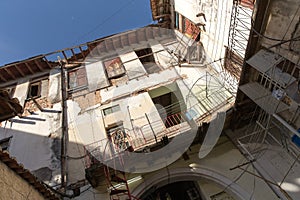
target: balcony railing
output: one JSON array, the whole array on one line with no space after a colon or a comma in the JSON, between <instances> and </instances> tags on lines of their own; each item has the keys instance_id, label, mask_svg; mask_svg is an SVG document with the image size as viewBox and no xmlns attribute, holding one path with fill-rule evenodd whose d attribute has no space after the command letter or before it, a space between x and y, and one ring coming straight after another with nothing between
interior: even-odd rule
<instances>
[{"instance_id":1,"label":"balcony railing","mask_svg":"<svg viewBox=\"0 0 300 200\"><path fill-rule=\"evenodd\" d=\"M151 116L151 113L137 119L133 120L133 124L144 121L144 124L139 123L139 126L132 129L123 128L121 131L123 135L123 141L117 141L112 138L112 139L105 138L101 140L85 146L85 150L87 155L85 161L86 168L89 168L92 164L107 161L116 158L121 154L128 151L142 152L150 146L162 141L165 137L171 138L181 133L183 133L189 130L194 126L199 126L205 119L210 117L211 114L222 108L226 105L231 106L235 96L222 96L220 92L216 91L205 99L198 99L198 103L191 106L187 109L168 115L164 118L160 118L154 121L147 121L147 116ZM178 104L166 109L178 110L173 108L179 106ZM203 107L208 103L210 103L211 107L205 108ZM209 98L214 99L214 103L210 102ZM158 115L159 111L155 113Z\"/></svg>"}]
</instances>

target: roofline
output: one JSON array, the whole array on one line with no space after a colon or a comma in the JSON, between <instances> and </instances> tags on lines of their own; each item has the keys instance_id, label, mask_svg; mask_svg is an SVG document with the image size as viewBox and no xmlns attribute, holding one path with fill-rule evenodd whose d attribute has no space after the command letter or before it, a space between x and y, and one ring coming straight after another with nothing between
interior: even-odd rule
<instances>
[{"instance_id":1,"label":"roofline","mask_svg":"<svg viewBox=\"0 0 300 200\"><path fill-rule=\"evenodd\" d=\"M4 164L18 175L29 184L35 188L45 199L55 200L59 200L60 198L58 197L51 191L40 181L28 170L26 169L14 159L15 158L10 157L9 153L8 153L4 151L0 150L0 162L1 160Z\"/></svg>"}]
</instances>

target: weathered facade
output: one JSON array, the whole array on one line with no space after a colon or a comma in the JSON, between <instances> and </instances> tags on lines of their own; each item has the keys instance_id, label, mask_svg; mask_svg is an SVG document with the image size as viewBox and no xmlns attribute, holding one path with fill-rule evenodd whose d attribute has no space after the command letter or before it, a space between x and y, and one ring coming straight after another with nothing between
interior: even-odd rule
<instances>
[{"instance_id":1,"label":"weathered facade","mask_svg":"<svg viewBox=\"0 0 300 200\"><path fill-rule=\"evenodd\" d=\"M24 109L23 113L2 123L0 129L0 139L10 142L7 148L13 156L41 180L67 197L75 197L79 199L127 199L164 199L168 198L195 199L277 199L278 194L273 192L250 156L236 138L241 136L240 132L234 132L244 124L248 124L250 119L256 119L257 115L249 105L261 105L251 93L259 94L258 100L264 97L264 87L270 79L270 74L265 70L259 61L263 55L278 59L268 51L281 45L277 43L270 44L268 38L277 36L272 29L272 23L276 23L285 17L272 12L279 9L280 1L268 5L269 12L263 17L264 3L259 2L254 6L253 1L209 1L151 0L152 15L158 24L106 37L81 45L6 65L0 68L0 88L10 92L11 98L17 98ZM285 38L282 43L285 47L275 54L281 55L280 62L293 63L283 72L292 72L293 77L285 74L286 79L280 80L282 69L275 69L276 84L268 89L283 88L278 86L281 80L290 88L299 80L297 61L297 24L294 19L300 19L296 13ZM298 117L297 96L293 96L289 101L293 124L297 127ZM277 103L281 111L279 120L289 118L284 105ZM258 27L260 18L265 18L263 25L266 28ZM257 51L263 47L268 47L267 51ZM270 111L278 108L268 105ZM249 31L252 24L256 32ZM264 36L258 41L255 35ZM263 62L270 70L272 66ZM276 101L270 96L269 102ZM238 81L241 85L237 93ZM266 32L256 33L258 29ZM266 20L267 16L276 16ZM246 50L249 33L250 39ZM227 137L222 129L226 129ZM232 110L237 94L237 100ZM238 170L243 167L244 172ZM289 88L288 93L294 90ZM241 68L243 72L240 79ZM59 60L53 59L59 56Z\"/></svg>"}]
</instances>

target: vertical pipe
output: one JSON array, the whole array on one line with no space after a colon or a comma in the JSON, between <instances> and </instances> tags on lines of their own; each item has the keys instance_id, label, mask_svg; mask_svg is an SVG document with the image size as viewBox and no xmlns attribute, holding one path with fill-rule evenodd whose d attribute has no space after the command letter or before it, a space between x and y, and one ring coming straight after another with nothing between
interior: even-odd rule
<instances>
[{"instance_id":1,"label":"vertical pipe","mask_svg":"<svg viewBox=\"0 0 300 200\"><path fill-rule=\"evenodd\" d=\"M151 124L150 125L150 121L146 113L145 112L145 116L147 120L152 132L155 139L156 143L158 142L157 139L157 138Z\"/></svg>"},{"instance_id":2,"label":"vertical pipe","mask_svg":"<svg viewBox=\"0 0 300 200\"><path fill-rule=\"evenodd\" d=\"M66 101L67 97L66 88L66 80L65 75L64 64L61 60L59 63L61 68L61 93L62 97L61 101L62 111L62 126L61 145L61 187L63 190L63 192L66 192L67 180L67 169L68 171L67 162L67 158L66 160L67 153L68 133L68 127L67 110L67 106Z\"/></svg>"},{"instance_id":3,"label":"vertical pipe","mask_svg":"<svg viewBox=\"0 0 300 200\"><path fill-rule=\"evenodd\" d=\"M134 132L135 133L132 120L131 115L129 108L129 106L127 106L127 110L129 115L130 122L132 129Z\"/></svg>"}]
</instances>

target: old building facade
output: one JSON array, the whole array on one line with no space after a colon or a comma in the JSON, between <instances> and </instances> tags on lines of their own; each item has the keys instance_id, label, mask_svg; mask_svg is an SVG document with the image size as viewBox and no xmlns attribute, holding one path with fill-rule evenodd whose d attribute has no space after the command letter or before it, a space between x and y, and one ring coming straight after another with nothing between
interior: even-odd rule
<instances>
[{"instance_id":1,"label":"old building facade","mask_svg":"<svg viewBox=\"0 0 300 200\"><path fill-rule=\"evenodd\" d=\"M246 106L246 96L260 106L256 99L264 96L263 90L271 76L258 60L267 55L267 60L292 63L284 72L293 72L292 76L286 75L283 81L289 89L298 79L299 63L296 40L298 23L292 21L287 37L282 41L291 40L282 45L290 45L279 52L270 53L270 49L279 47L277 43L268 43L267 37L278 38L271 26L284 17L274 11L279 9L281 0L276 3L269 3L269 20L265 19L264 24L265 28L257 27L263 9L262 4L248 1L151 0L152 15L157 24L99 39L88 43L6 65L0 68L0 86L10 97L17 98L24 111L17 116L1 123L0 139L9 142L6 150L41 180L64 196L79 199L177 199L275 199L282 196L271 187L255 164L247 149L241 144L236 135L241 136L240 132L233 134L244 124L248 124L250 119L256 119L257 115L243 114L243 109L253 109ZM297 125L298 108L294 101L290 100L293 116L292 121ZM289 114L276 115L272 110L272 115L280 120ZM270 89L284 89L279 86L280 79ZM266 30L259 34L250 30L252 25L257 30ZM256 34L265 36L255 43ZM252 97L252 88L261 96ZM269 49L259 51L261 45ZM273 71L283 73L281 68ZM294 8L296 19L299 15ZM250 42L246 44L250 33ZM274 67L264 62L269 68ZM241 87L237 92L239 82ZM277 78L283 76L275 74Z\"/></svg>"}]
</instances>

